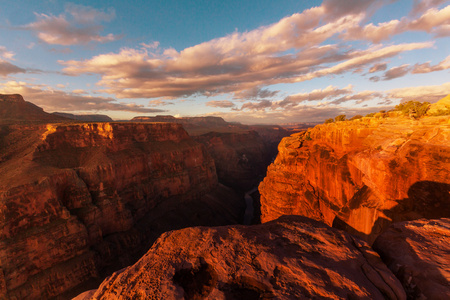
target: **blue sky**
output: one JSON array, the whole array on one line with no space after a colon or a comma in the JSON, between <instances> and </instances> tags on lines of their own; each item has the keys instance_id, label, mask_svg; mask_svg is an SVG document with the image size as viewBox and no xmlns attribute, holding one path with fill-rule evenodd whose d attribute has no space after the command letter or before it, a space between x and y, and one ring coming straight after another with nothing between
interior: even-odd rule
<instances>
[{"instance_id":1,"label":"blue sky","mask_svg":"<svg viewBox=\"0 0 450 300\"><path fill-rule=\"evenodd\" d=\"M48 112L57 111L84 114L100 113L109 115L114 119L127 119L141 115L168 114L178 116L212 115L244 123L283 123L320 121L343 113L351 116L386 109L402 101L415 100L435 102L450 93L450 1L435 0L413 1L336 0L320 1L107 1L2 1L0 5L0 93L19 93Z\"/></svg>"}]
</instances>

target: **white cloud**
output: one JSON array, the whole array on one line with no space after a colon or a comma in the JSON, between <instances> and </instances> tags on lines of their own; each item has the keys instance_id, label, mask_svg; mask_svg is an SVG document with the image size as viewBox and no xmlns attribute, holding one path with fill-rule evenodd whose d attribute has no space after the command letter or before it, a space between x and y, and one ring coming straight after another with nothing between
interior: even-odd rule
<instances>
[{"instance_id":1,"label":"white cloud","mask_svg":"<svg viewBox=\"0 0 450 300\"><path fill-rule=\"evenodd\" d=\"M40 13L35 13L36 18L36 22L31 23L20 27L20 28L33 31L40 40L48 44L61 45L66 45L87 44L91 42L96 42L101 43L110 42L116 40L121 37L112 34L100 35L103 28L99 22L109 22L115 17L115 13L114 9L109 9L105 12L86 6L72 4L68 4L66 8L66 12L57 16Z\"/></svg>"}]
</instances>

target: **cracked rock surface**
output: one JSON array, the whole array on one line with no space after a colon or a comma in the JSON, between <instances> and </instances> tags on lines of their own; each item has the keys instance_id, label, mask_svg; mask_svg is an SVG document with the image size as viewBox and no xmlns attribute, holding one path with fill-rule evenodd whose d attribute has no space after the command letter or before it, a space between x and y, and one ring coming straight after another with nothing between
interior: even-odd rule
<instances>
[{"instance_id":1,"label":"cracked rock surface","mask_svg":"<svg viewBox=\"0 0 450 300\"><path fill-rule=\"evenodd\" d=\"M393 224L389 229L378 237L373 246L375 250L379 253L388 266L402 282L409 298L414 299L450 299L450 219L446 218L432 220L426 220L424 219Z\"/></svg>"},{"instance_id":2,"label":"cracked rock surface","mask_svg":"<svg viewBox=\"0 0 450 300\"><path fill-rule=\"evenodd\" d=\"M89 291L78 296L77 300L84 299L180 299L270 299L307 299L311 298L342 299L406 299L405 293L400 283L367 243L346 233L305 217L297 216L283 216L276 220L261 225L249 226L226 226L213 228L195 227L164 233L147 253L134 265L115 273L104 281L96 291Z\"/></svg>"}]
</instances>

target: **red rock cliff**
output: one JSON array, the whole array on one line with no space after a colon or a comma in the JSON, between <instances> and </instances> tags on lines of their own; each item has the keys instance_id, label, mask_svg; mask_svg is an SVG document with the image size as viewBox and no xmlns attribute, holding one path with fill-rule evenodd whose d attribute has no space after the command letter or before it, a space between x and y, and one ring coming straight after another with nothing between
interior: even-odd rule
<instances>
[{"instance_id":1,"label":"red rock cliff","mask_svg":"<svg viewBox=\"0 0 450 300\"><path fill-rule=\"evenodd\" d=\"M421 218L436 218L450 216L450 123L447 117L430 117L417 121L396 117L382 119L372 118L319 125L305 133L299 133L283 139L279 146L279 153L274 163L269 166L267 176L259 187L261 194L262 221L266 222L287 214L304 215L359 235L371 242L392 222Z\"/></svg>"},{"instance_id":2,"label":"red rock cliff","mask_svg":"<svg viewBox=\"0 0 450 300\"><path fill-rule=\"evenodd\" d=\"M60 294L93 277L97 277L104 268L113 264L120 267L130 263L163 231L193 225L234 223L229 219L238 219L239 204L233 202L236 197L228 190L218 185L214 162L203 146L193 141L179 124L161 123L95 123L66 125L1 126L0 152L0 298L36 299L49 298Z\"/></svg>"}]
</instances>

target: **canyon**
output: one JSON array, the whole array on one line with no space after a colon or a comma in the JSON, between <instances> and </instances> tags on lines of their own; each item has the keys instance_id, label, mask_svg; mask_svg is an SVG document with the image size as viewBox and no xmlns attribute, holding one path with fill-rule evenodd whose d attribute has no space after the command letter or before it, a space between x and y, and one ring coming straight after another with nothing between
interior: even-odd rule
<instances>
[{"instance_id":1,"label":"canyon","mask_svg":"<svg viewBox=\"0 0 450 300\"><path fill-rule=\"evenodd\" d=\"M293 299L323 298L342 299L446 299L449 294L450 228L450 120L447 115L411 119L396 112L381 113L373 117L319 125L294 134L278 126L253 126L227 122L217 117L176 118L171 116L138 117L130 122L86 122L47 113L17 95L0 95L0 299L19 299L89 299ZM241 224L258 223L259 215L263 224L247 226Z\"/></svg>"},{"instance_id":2,"label":"canyon","mask_svg":"<svg viewBox=\"0 0 450 300\"><path fill-rule=\"evenodd\" d=\"M241 125L231 125L231 130L223 131L229 124L221 119L207 118L194 126L197 133L210 132L211 128L221 132L216 136L202 135L191 137L181 124L174 122L112 122L92 123L80 122L45 112L40 108L26 101L19 95L2 95L0 106L2 114L0 131L0 205L2 230L0 237L0 296L13 299L69 298L88 287L94 287L108 274L133 263L148 250L156 238L165 231L197 225L212 226L243 223L245 205L243 191L257 184L270 160L268 147L257 133ZM224 154L230 164L217 173L215 160L219 166ZM237 186L228 187L223 184L232 175ZM264 128L268 143L273 143L274 135ZM248 161L242 162L242 157L248 157Z\"/></svg>"},{"instance_id":3,"label":"canyon","mask_svg":"<svg viewBox=\"0 0 450 300\"><path fill-rule=\"evenodd\" d=\"M78 285L90 278L98 278L102 273L129 265L148 249L152 242L164 231L196 225L220 225L240 222L244 208L240 198L230 189L218 183L213 160L202 146L191 139L180 124L166 123L138 124L125 123L97 123L91 124L52 124L29 126L9 126L2 137L0 202L1 214L0 250L1 272L7 289L1 292L11 298L30 299L50 298Z\"/></svg>"}]
</instances>

